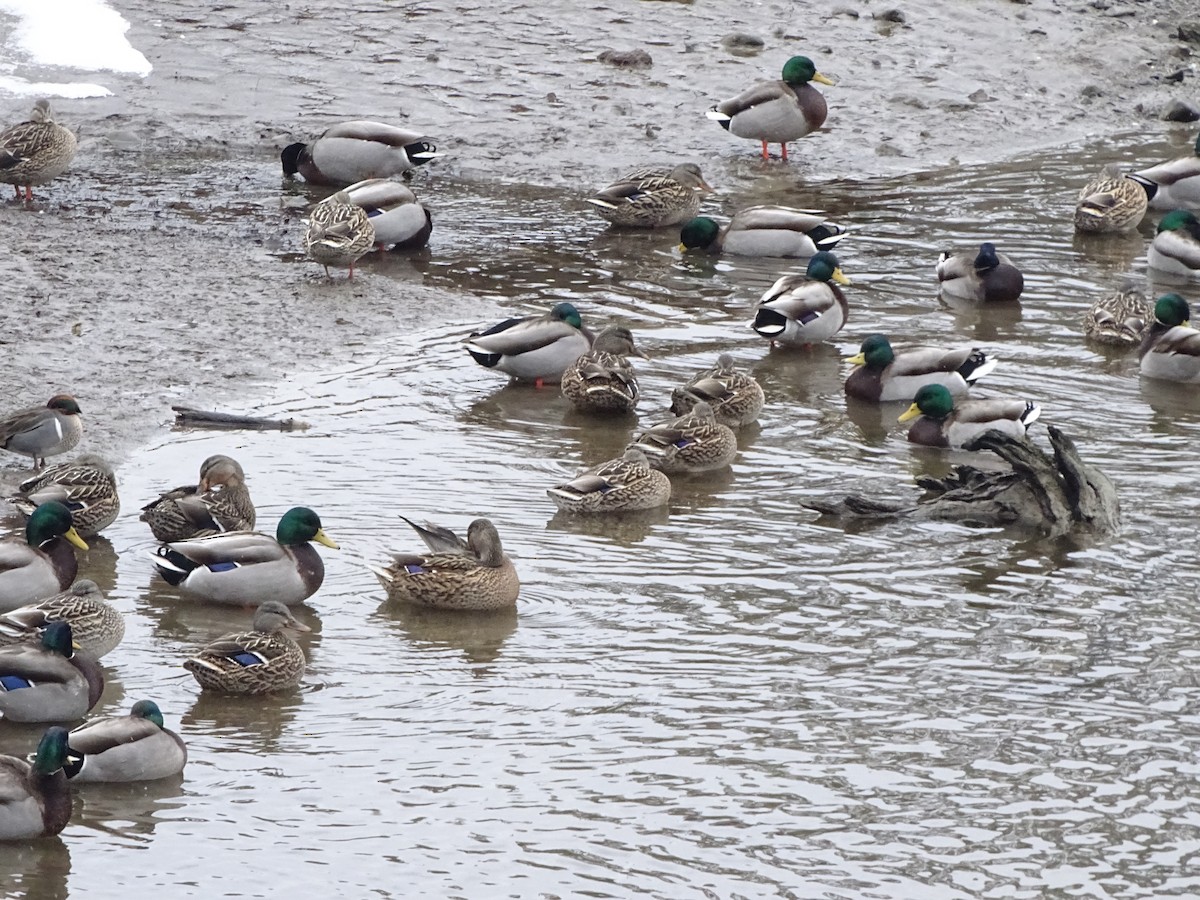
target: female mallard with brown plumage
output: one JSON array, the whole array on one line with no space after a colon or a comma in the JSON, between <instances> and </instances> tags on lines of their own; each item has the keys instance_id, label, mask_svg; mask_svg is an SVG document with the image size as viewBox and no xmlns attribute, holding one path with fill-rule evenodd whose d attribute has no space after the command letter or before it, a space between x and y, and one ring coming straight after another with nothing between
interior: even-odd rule
<instances>
[{"instance_id":1,"label":"female mallard with brown plumage","mask_svg":"<svg viewBox=\"0 0 1200 900\"><path fill-rule=\"evenodd\" d=\"M957 254L942 253L935 268L941 291L948 296L963 300L985 302L1009 302L1017 300L1023 291L1023 276L1007 256L996 251L994 244L985 241L977 253L966 252Z\"/></svg>"},{"instance_id":2,"label":"female mallard with brown plumage","mask_svg":"<svg viewBox=\"0 0 1200 900\"><path fill-rule=\"evenodd\" d=\"M570 481L547 490L548 495L560 509L573 512L602 513L651 509L665 505L669 501L671 490L670 481L663 472L651 468L644 453L636 447L629 447L621 458L606 462L582 472Z\"/></svg>"},{"instance_id":3,"label":"female mallard with brown plumage","mask_svg":"<svg viewBox=\"0 0 1200 900\"><path fill-rule=\"evenodd\" d=\"M764 391L752 375L737 370L732 354L720 353L716 365L697 374L682 386L673 389L670 411L678 417L687 414L700 402L708 402L717 421L732 428L738 428L756 420L764 405L765 399Z\"/></svg>"},{"instance_id":4,"label":"female mallard with brown plumage","mask_svg":"<svg viewBox=\"0 0 1200 900\"><path fill-rule=\"evenodd\" d=\"M424 607L470 611L491 611L514 607L519 593L519 580L512 560L504 553L496 527L487 519L477 519L470 523L466 541L462 541L448 529L437 525L419 526L405 518L406 522L415 530L429 549L429 554L398 554L387 567L370 567L385 588L390 601Z\"/></svg>"},{"instance_id":5,"label":"female mallard with brown plumage","mask_svg":"<svg viewBox=\"0 0 1200 900\"><path fill-rule=\"evenodd\" d=\"M224 532L253 530L256 520L256 512L247 488L243 469L236 460L223 454L216 454L204 460L199 469L199 484L182 486L162 494L158 499L143 507L139 518L147 523L156 539L163 542L183 541Z\"/></svg>"},{"instance_id":6,"label":"female mallard with brown plumage","mask_svg":"<svg viewBox=\"0 0 1200 900\"><path fill-rule=\"evenodd\" d=\"M234 532L163 544L152 557L159 572L166 581L184 592L213 602L250 606L273 600L289 605L300 603L316 592L324 580L324 566L320 555L308 542L313 541L336 550L339 546L324 533L318 514L306 507L295 507L286 512L278 524L275 538L258 532Z\"/></svg>"},{"instance_id":7,"label":"female mallard with brown plumage","mask_svg":"<svg viewBox=\"0 0 1200 900\"><path fill-rule=\"evenodd\" d=\"M81 650L98 659L110 652L122 641L125 631L125 623L121 614L105 600L104 596L94 581L83 579L76 582L67 590L33 604L20 607L0 615L0 646L25 642L33 638L51 622L64 621L71 625L74 640Z\"/></svg>"},{"instance_id":8,"label":"female mallard with brown plumage","mask_svg":"<svg viewBox=\"0 0 1200 900\"><path fill-rule=\"evenodd\" d=\"M751 328L774 344L794 347L805 346L831 338L843 328L848 318L848 301L838 285L847 285L851 282L842 272L838 258L830 252L822 251L811 256L804 275L786 275L777 280L760 299Z\"/></svg>"},{"instance_id":9,"label":"female mallard with brown plumage","mask_svg":"<svg viewBox=\"0 0 1200 900\"><path fill-rule=\"evenodd\" d=\"M943 349L939 348L914 348L896 353L886 335L876 334L869 336L862 342L859 353L846 360L856 366L847 377L845 388L847 395L870 402L883 402L913 399L921 388L931 384L940 384L955 395L966 394L970 386L995 368L997 361L978 348Z\"/></svg>"},{"instance_id":10,"label":"female mallard with brown plumage","mask_svg":"<svg viewBox=\"0 0 1200 900\"><path fill-rule=\"evenodd\" d=\"M846 234L846 229L826 220L819 214L787 207L762 205L738 210L723 229L709 217L695 217L684 225L680 234L680 251L700 250L711 255L728 254L761 257L809 258L820 251L832 249Z\"/></svg>"},{"instance_id":11,"label":"female mallard with brown plumage","mask_svg":"<svg viewBox=\"0 0 1200 900\"><path fill-rule=\"evenodd\" d=\"M1099 176L1088 183L1080 192L1074 214L1074 224L1077 231L1088 233L1114 233L1136 229L1147 212L1149 188L1137 175L1122 175L1115 166L1106 166Z\"/></svg>"},{"instance_id":12,"label":"female mallard with brown plumage","mask_svg":"<svg viewBox=\"0 0 1200 900\"><path fill-rule=\"evenodd\" d=\"M87 654L75 651L71 626L62 620L48 624L43 630L39 641L0 647L0 717L14 722L53 722L81 719L98 701L104 689L103 673L96 661Z\"/></svg>"},{"instance_id":13,"label":"female mallard with brown plumage","mask_svg":"<svg viewBox=\"0 0 1200 900\"><path fill-rule=\"evenodd\" d=\"M1162 163L1134 174L1150 186L1150 206L1155 209L1168 210L1180 208L1200 211L1200 134L1198 134L1192 154Z\"/></svg>"},{"instance_id":14,"label":"female mallard with brown plumage","mask_svg":"<svg viewBox=\"0 0 1200 900\"><path fill-rule=\"evenodd\" d=\"M61 503L51 501L36 508L26 521L24 537L13 536L0 541L0 612L5 612L42 600L68 588L74 580L78 569L78 563L73 546L87 551L88 546L77 534L72 524L70 511Z\"/></svg>"},{"instance_id":15,"label":"female mallard with brown plumage","mask_svg":"<svg viewBox=\"0 0 1200 900\"><path fill-rule=\"evenodd\" d=\"M19 201L23 186L27 203L33 200L32 187L44 184L66 171L77 150L76 137L69 129L55 122L48 99L39 99L35 104L28 121L13 126L0 133L0 182L13 185Z\"/></svg>"},{"instance_id":16,"label":"female mallard with brown plumage","mask_svg":"<svg viewBox=\"0 0 1200 900\"><path fill-rule=\"evenodd\" d=\"M725 129L736 136L760 141L762 145L762 160L769 159L768 143L780 143L783 162L788 160L787 142L796 140L821 127L826 120L827 106L822 94L811 86L811 82L832 86L835 82L818 72L812 60L805 56L794 56L783 65L782 80L760 82L734 97L716 104L707 113L708 118L716 120Z\"/></svg>"},{"instance_id":17,"label":"female mallard with brown plumage","mask_svg":"<svg viewBox=\"0 0 1200 900\"><path fill-rule=\"evenodd\" d=\"M306 666L306 660L302 649L283 629L307 633L310 628L297 620L283 604L273 599L260 604L254 615L253 630L226 634L217 639L184 661L183 665L195 678L202 689L234 694L261 694L294 688L300 683Z\"/></svg>"},{"instance_id":18,"label":"female mallard with brown plumage","mask_svg":"<svg viewBox=\"0 0 1200 900\"><path fill-rule=\"evenodd\" d=\"M1147 333L1153 318L1152 306L1144 293L1133 285L1127 284L1119 291L1101 298L1090 307L1083 320L1083 328L1086 339L1112 346L1131 346L1139 344Z\"/></svg>"},{"instance_id":19,"label":"female mallard with brown plumage","mask_svg":"<svg viewBox=\"0 0 1200 900\"><path fill-rule=\"evenodd\" d=\"M135 702L128 715L95 718L72 730L67 737L71 755L65 772L72 781L83 783L122 783L155 780L175 775L182 771L187 761L187 748L179 734L166 728L162 712L156 703L147 699Z\"/></svg>"},{"instance_id":20,"label":"female mallard with brown plumage","mask_svg":"<svg viewBox=\"0 0 1200 900\"><path fill-rule=\"evenodd\" d=\"M695 216L699 209L701 194L712 192L711 188L704 179L698 166L693 163L683 163L668 171L653 169L636 170L621 177L585 201L595 207L600 216L613 225L625 227L655 228L679 224Z\"/></svg>"},{"instance_id":21,"label":"female mallard with brown plumage","mask_svg":"<svg viewBox=\"0 0 1200 900\"><path fill-rule=\"evenodd\" d=\"M652 467L668 474L699 472L726 467L733 461L737 452L737 439L731 428L718 422L709 403L701 400L687 414L652 426L641 433L630 447L642 451Z\"/></svg>"},{"instance_id":22,"label":"female mallard with brown plumage","mask_svg":"<svg viewBox=\"0 0 1200 900\"><path fill-rule=\"evenodd\" d=\"M371 250L376 240L375 231L366 210L351 203L348 193L342 190L319 202L311 212L303 239L303 247L306 254L325 268L326 276L330 278L329 266L349 268L349 279L353 278L354 263Z\"/></svg>"},{"instance_id":23,"label":"female mallard with brown plumage","mask_svg":"<svg viewBox=\"0 0 1200 900\"><path fill-rule=\"evenodd\" d=\"M1017 438L1024 438L1028 427L1040 417L1041 407L1031 401L999 398L955 400L947 388L939 384L924 386L918 390L912 404L898 419L902 422L917 419L908 432L908 441L926 446L942 448L960 448L989 430L996 430Z\"/></svg>"},{"instance_id":24,"label":"female mallard with brown plumage","mask_svg":"<svg viewBox=\"0 0 1200 900\"><path fill-rule=\"evenodd\" d=\"M633 368L627 358L631 355L645 358L645 354L636 347L630 329L620 326L608 326L597 335L590 350L582 355L564 371L561 380L562 393L578 411L592 413L626 413L633 410L639 398L639 391Z\"/></svg>"},{"instance_id":25,"label":"female mallard with brown plumage","mask_svg":"<svg viewBox=\"0 0 1200 900\"><path fill-rule=\"evenodd\" d=\"M1185 383L1200 383L1200 332L1190 327L1190 312L1187 302L1177 294L1167 294L1158 298L1155 304L1152 324L1139 349L1141 374L1146 377Z\"/></svg>"},{"instance_id":26,"label":"female mallard with brown plumage","mask_svg":"<svg viewBox=\"0 0 1200 900\"><path fill-rule=\"evenodd\" d=\"M104 460L95 454L84 454L71 461L49 466L36 475L21 482L18 495L11 500L13 506L28 517L36 508L52 500L62 503L69 509L76 532L82 537L94 536L114 522L121 510L113 468Z\"/></svg>"},{"instance_id":27,"label":"female mallard with brown plumage","mask_svg":"<svg viewBox=\"0 0 1200 900\"><path fill-rule=\"evenodd\" d=\"M43 735L31 762L11 756L0 755L0 841L20 841L59 834L69 821L72 811L72 798L64 768L68 760L68 735L66 729L52 725Z\"/></svg>"}]
</instances>

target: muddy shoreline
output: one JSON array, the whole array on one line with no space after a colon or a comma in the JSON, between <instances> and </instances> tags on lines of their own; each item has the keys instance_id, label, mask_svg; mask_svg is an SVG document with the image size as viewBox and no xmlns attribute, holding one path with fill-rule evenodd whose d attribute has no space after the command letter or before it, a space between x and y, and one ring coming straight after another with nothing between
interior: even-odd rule
<instances>
[{"instance_id":1,"label":"muddy shoreline","mask_svg":"<svg viewBox=\"0 0 1200 900\"><path fill-rule=\"evenodd\" d=\"M795 20L792 4L766 3L735 14L716 6L644 3L577 10L567 6L518 7L499 25L467 21L448 3L429 3L400 14L404 30L375 31L386 10L363 4L325 29L326 46L283 37L284 12L228 5L198 23L191 15L161 20L159 8L136 2L116 4L134 24L129 36L156 67L149 79L117 79L111 99L59 102L60 119L80 129L81 149L72 171L27 208L7 198L0 211L8 251L0 264L7 300L3 335L10 379L8 408L39 404L58 390L77 394L86 418L84 449L119 458L171 421L171 403L252 413L255 398L294 373L345 364L382 336L490 320L502 305L449 283L428 284L419 257L376 260L353 282L326 279L297 253L306 189L280 180L277 149L337 118L370 116L426 125L449 155L420 174L413 186L435 211L434 255L448 244L438 231L439 192L478 195L480 241L453 248L467 274L473 252L503 254L513 235L512 204L497 201L497 186L529 184L565 205L629 164L687 156L699 160L727 210L763 178L786 184L900 176L949 165L988 162L1131 130L1186 146L1198 126L1164 123L1159 115L1172 99L1197 100L1195 47L1174 37L1186 3L945 2L910 7L868 2L844 5L813 26ZM752 148L704 122L704 105L802 47L841 82L829 91L830 121L791 166L756 161ZM595 59L605 49L645 49L655 62L646 70L620 70ZM762 36L766 47L755 57L732 56L719 43L733 29ZM27 100L6 98L6 119L22 118ZM581 230L599 233L602 224L581 213ZM4 460L4 478L20 476L16 457ZM347 45L367 52L344 61Z\"/></svg>"}]
</instances>

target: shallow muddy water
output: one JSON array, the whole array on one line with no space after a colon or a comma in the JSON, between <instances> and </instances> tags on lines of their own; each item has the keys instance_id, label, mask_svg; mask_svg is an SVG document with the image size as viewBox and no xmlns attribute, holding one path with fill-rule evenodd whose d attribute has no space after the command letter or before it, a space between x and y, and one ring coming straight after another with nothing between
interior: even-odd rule
<instances>
[{"instance_id":1,"label":"shallow muddy water","mask_svg":"<svg viewBox=\"0 0 1200 900\"><path fill-rule=\"evenodd\" d=\"M544 59L516 39L545 20L521 7L495 25L468 18L456 42L422 46L442 6L405 7L405 28L374 36L364 3L352 21L320 20L306 6L261 12L234 7L168 19L130 3L131 37L156 65L156 75L80 112L95 135L76 172L34 209L0 208L17 250L5 264L11 283L50 286L10 309L12 370L29 373L28 391L63 385L64 357L91 373L86 445L118 457L124 513L80 562L128 619L126 641L105 660L109 683L97 713L115 714L152 697L192 751L184 777L147 786L80 786L74 819L60 838L3 848L0 891L23 897L277 896L296 891L394 897L1156 897L1197 895L1197 637L1194 468L1200 401L1194 391L1139 382L1135 357L1085 345L1080 320L1093 299L1143 272L1152 219L1127 238L1075 238L1069 220L1078 187L1106 161L1156 161L1185 153L1195 131L1131 132L1024 155L949 139L936 146L992 154L978 167L876 154L862 121L832 123L819 146L847 149L839 166L759 164L749 144L703 130L614 150L612 119L554 142L555 122L540 120L536 153L514 144L527 98L555 90L564 56L591 57L598 39L629 35L620 22L654 9L649 39L684 73L682 14L700 41L734 27L720 3L596 7L559 21ZM914 495L913 477L967 459L912 449L895 420L903 405L846 406L844 357L876 330L905 343L975 343L1001 359L978 393L1033 398L1118 485L1124 524L1113 538L1054 540L939 524L831 525L800 508L802 499L854 490ZM335 540L322 590L299 610L310 667L299 691L255 701L202 696L178 662L209 638L249 623L249 614L182 600L153 573L138 508L220 451L242 462L265 530L291 505L312 505ZM799 352L772 351L748 327L756 300L790 262L679 257L675 234L611 232L578 199L627 164L668 159L689 150L720 192L706 203L714 214L765 201L820 209L852 230L837 251L850 278L851 321L832 343ZM292 131L364 112L343 77L371 63L390 65L364 102L384 115L387 90L404 99L404 121L429 121L453 153L419 173L412 186L435 213L429 249L365 261L353 284L327 280L296 252L307 191L279 182L276 151ZM761 380L769 402L729 471L677 481L669 509L610 522L559 515L544 489L619 452L638 425L662 418L671 390L726 349ZM636 362L644 398L637 416L605 423L574 414L554 390L515 386L473 364L458 342L472 329L571 299L591 325L626 323L651 359ZM398 514L463 529L477 515L493 518L523 580L517 613L482 617L393 609L365 565L419 544ZM941 249L965 249L991 239L1026 272L1020 305L953 310L937 299L932 267ZM294 433L155 431L173 401L309 422ZM617 102L647 97L683 116L667 89L598 69ZM496 60L465 85L451 77L470 39ZM420 46L443 75L409 90L407 45ZM28 753L41 729L2 724L0 752ZM696 74L701 104L739 64ZM559 86L566 124L588 118ZM370 51L356 61L340 51L370 38ZM866 45L891 38L863 20ZM80 321L81 345L54 337ZM227 69L225 108L211 80ZM924 103L950 87L930 81Z\"/></svg>"}]
</instances>

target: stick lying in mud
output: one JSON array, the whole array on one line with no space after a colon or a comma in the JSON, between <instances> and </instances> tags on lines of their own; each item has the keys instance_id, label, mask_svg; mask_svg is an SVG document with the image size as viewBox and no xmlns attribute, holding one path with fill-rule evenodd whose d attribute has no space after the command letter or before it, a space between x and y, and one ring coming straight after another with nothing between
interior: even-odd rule
<instances>
[{"instance_id":1,"label":"stick lying in mud","mask_svg":"<svg viewBox=\"0 0 1200 900\"><path fill-rule=\"evenodd\" d=\"M204 411L182 406L172 406L172 410L176 413L176 427L276 430L286 431L305 430L309 427L307 423L290 418L278 420L208 411Z\"/></svg>"}]
</instances>

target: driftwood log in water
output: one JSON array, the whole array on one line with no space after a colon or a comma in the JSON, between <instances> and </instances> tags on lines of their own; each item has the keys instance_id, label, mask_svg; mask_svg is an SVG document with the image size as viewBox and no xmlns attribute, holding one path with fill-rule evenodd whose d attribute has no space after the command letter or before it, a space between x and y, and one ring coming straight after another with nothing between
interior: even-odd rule
<instances>
[{"instance_id":1,"label":"driftwood log in water","mask_svg":"<svg viewBox=\"0 0 1200 900\"><path fill-rule=\"evenodd\" d=\"M172 406L172 410L176 413L176 426L196 428L273 430L287 431L308 429L308 424L291 418L278 420L198 410L182 406Z\"/></svg>"},{"instance_id":2,"label":"driftwood log in water","mask_svg":"<svg viewBox=\"0 0 1200 900\"><path fill-rule=\"evenodd\" d=\"M1119 527L1119 502L1111 481L1101 471L1082 461L1072 440L1055 426L1048 426L1053 458L1033 444L992 430L966 445L969 450L991 450L1012 465L1011 471L986 471L967 465L958 465L950 476L942 479L927 477L916 482L928 493L917 502L850 495L835 501L811 500L802 505L828 516L859 518L886 518L909 517L922 520L942 520L982 526L1010 526L1036 529L1052 537L1074 531L1108 534Z\"/></svg>"}]
</instances>

